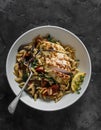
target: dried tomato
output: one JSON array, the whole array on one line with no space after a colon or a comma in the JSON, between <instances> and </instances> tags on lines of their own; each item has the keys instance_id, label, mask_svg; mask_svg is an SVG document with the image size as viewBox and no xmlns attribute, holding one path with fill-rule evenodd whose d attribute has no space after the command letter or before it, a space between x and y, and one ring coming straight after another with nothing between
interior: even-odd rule
<instances>
[{"instance_id":1,"label":"dried tomato","mask_svg":"<svg viewBox=\"0 0 101 130\"><path fill-rule=\"evenodd\" d=\"M38 72L44 72L44 71L43 67L37 67L35 70Z\"/></svg>"},{"instance_id":2,"label":"dried tomato","mask_svg":"<svg viewBox=\"0 0 101 130\"><path fill-rule=\"evenodd\" d=\"M51 86L53 93L57 92L59 89L59 85L55 84Z\"/></svg>"}]
</instances>

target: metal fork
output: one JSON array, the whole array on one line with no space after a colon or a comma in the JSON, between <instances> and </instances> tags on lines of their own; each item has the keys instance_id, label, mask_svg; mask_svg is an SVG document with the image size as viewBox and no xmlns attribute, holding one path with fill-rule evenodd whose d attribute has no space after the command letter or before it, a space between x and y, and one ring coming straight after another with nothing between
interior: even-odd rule
<instances>
[{"instance_id":1,"label":"metal fork","mask_svg":"<svg viewBox=\"0 0 101 130\"><path fill-rule=\"evenodd\" d=\"M31 63L28 64L30 65L26 65L26 62L24 62L24 66L25 64L26 68L27 66L30 72L30 74L26 82L25 83L25 84L19 93L13 100L9 105L8 107L8 111L12 114L15 112L16 108L20 98L21 98L22 94L26 87L30 79L33 74L31 70ZM38 50L36 54L35 55L35 56L39 54L40 52L40 50ZM32 50L31 49L31 51L32 51Z\"/></svg>"},{"instance_id":2,"label":"metal fork","mask_svg":"<svg viewBox=\"0 0 101 130\"><path fill-rule=\"evenodd\" d=\"M26 82L25 83L25 84L19 93L13 100L9 105L8 107L8 111L12 114L14 113L20 98L21 98L22 94L26 87L30 79L33 74L31 70L30 73L30 74ZM29 68L30 70L30 65Z\"/></svg>"}]
</instances>

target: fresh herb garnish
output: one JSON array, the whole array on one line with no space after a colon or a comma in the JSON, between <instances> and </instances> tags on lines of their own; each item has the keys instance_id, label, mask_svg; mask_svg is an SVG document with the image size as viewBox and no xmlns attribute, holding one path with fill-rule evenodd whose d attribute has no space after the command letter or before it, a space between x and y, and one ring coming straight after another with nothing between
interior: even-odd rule
<instances>
[{"instance_id":1,"label":"fresh herb garnish","mask_svg":"<svg viewBox=\"0 0 101 130\"><path fill-rule=\"evenodd\" d=\"M56 41L49 33L46 38L47 40L51 42L56 43Z\"/></svg>"},{"instance_id":2,"label":"fresh herb garnish","mask_svg":"<svg viewBox=\"0 0 101 130\"><path fill-rule=\"evenodd\" d=\"M48 77L45 73L41 73L38 75L42 78L49 79L47 80L51 81L56 84L57 83L56 80L55 81L52 77Z\"/></svg>"},{"instance_id":3,"label":"fresh herb garnish","mask_svg":"<svg viewBox=\"0 0 101 130\"><path fill-rule=\"evenodd\" d=\"M77 90L76 93L79 94L80 94L80 91Z\"/></svg>"},{"instance_id":4,"label":"fresh herb garnish","mask_svg":"<svg viewBox=\"0 0 101 130\"><path fill-rule=\"evenodd\" d=\"M84 76L80 76L80 82L82 83L84 79Z\"/></svg>"},{"instance_id":5,"label":"fresh herb garnish","mask_svg":"<svg viewBox=\"0 0 101 130\"><path fill-rule=\"evenodd\" d=\"M77 62L81 61L79 59L75 59L76 63Z\"/></svg>"},{"instance_id":6,"label":"fresh herb garnish","mask_svg":"<svg viewBox=\"0 0 101 130\"><path fill-rule=\"evenodd\" d=\"M48 34L47 39L47 40L51 42L52 40L52 36L51 38L50 34Z\"/></svg>"},{"instance_id":7,"label":"fresh herb garnish","mask_svg":"<svg viewBox=\"0 0 101 130\"><path fill-rule=\"evenodd\" d=\"M28 75L29 74L25 73L22 78L25 83L28 78Z\"/></svg>"},{"instance_id":8,"label":"fresh herb garnish","mask_svg":"<svg viewBox=\"0 0 101 130\"><path fill-rule=\"evenodd\" d=\"M33 67L37 66L38 60L37 59L33 59L35 60L31 63L31 67L35 68Z\"/></svg>"},{"instance_id":9,"label":"fresh herb garnish","mask_svg":"<svg viewBox=\"0 0 101 130\"><path fill-rule=\"evenodd\" d=\"M55 84L57 83L56 80L55 80L51 77L44 77L51 81Z\"/></svg>"},{"instance_id":10,"label":"fresh herb garnish","mask_svg":"<svg viewBox=\"0 0 101 130\"><path fill-rule=\"evenodd\" d=\"M76 91L77 94L80 94L81 87L79 87Z\"/></svg>"}]
</instances>

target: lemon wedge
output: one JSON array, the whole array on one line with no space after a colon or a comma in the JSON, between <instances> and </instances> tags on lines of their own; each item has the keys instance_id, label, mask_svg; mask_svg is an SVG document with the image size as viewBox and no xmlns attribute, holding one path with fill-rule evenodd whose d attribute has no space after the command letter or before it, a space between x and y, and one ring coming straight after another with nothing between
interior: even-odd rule
<instances>
[{"instance_id":1,"label":"lemon wedge","mask_svg":"<svg viewBox=\"0 0 101 130\"><path fill-rule=\"evenodd\" d=\"M83 83L85 75L86 75L86 73L80 72L78 72L73 78L71 84L72 91L74 92L80 89L80 85Z\"/></svg>"}]
</instances>

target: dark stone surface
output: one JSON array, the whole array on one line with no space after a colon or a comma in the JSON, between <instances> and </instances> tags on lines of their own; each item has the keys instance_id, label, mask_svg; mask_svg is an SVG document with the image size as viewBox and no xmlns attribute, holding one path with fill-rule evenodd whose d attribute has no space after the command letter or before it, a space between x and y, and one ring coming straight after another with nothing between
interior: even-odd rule
<instances>
[{"instance_id":1,"label":"dark stone surface","mask_svg":"<svg viewBox=\"0 0 101 130\"><path fill-rule=\"evenodd\" d=\"M101 130L101 64L100 66L101 60L101 0L43 0L45 1L39 0L0 0L0 130L60 130ZM65 28L71 31L77 35L83 41L89 52L91 57L92 63L92 77L87 90L83 96L76 103L69 107L63 110L54 112L44 112L35 110L30 108L24 104L20 102L14 115L10 115L7 110L7 106L12 100L15 96L11 90L6 77L5 65L6 63L6 57L11 46L16 39L23 33L29 29L37 26L44 25L48 24L53 25L57 25Z\"/></svg>"}]
</instances>

